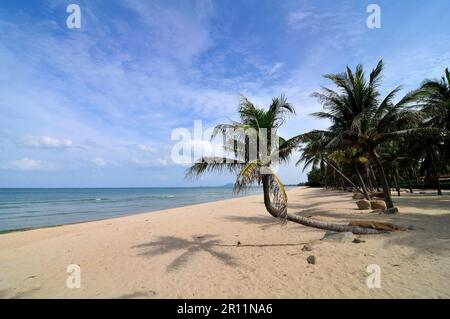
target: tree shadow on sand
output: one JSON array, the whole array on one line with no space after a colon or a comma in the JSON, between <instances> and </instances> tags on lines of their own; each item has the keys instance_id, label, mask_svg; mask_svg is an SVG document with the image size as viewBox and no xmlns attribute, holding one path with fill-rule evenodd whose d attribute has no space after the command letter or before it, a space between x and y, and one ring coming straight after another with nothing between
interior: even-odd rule
<instances>
[{"instance_id":1,"label":"tree shadow on sand","mask_svg":"<svg viewBox=\"0 0 450 319\"><path fill-rule=\"evenodd\" d=\"M322 206L322 205L333 204L345 203L349 203L349 199L347 198L341 199L325 200L317 201L316 197L316 202L310 203L306 201L302 201L298 203L289 203L288 205L288 209L293 210L302 210L315 209Z\"/></svg>"},{"instance_id":2,"label":"tree shadow on sand","mask_svg":"<svg viewBox=\"0 0 450 319\"><path fill-rule=\"evenodd\" d=\"M408 247L409 246L415 250L415 254L410 257L414 258L423 253L426 252L430 253L434 255L447 256L450 254L450 234L449 230L450 220L450 214L434 215L426 215L418 213L401 213L392 217L396 221L403 221L404 224L412 222L417 228L417 230L402 232L397 234L387 241L385 245L396 245Z\"/></svg>"},{"instance_id":3,"label":"tree shadow on sand","mask_svg":"<svg viewBox=\"0 0 450 319\"><path fill-rule=\"evenodd\" d=\"M302 228L302 232L314 232L318 229L307 227L304 229L306 227L295 223L283 223L279 220L271 216L227 216L222 219L224 219L228 221L241 223L250 224L260 225L261 230L266 230L273 227L279 227L283 229L289 225L292 227L297 227ZM257 245L260 247L275 246L297 245L295 244L276 244L270 245ZM240 246L245 248L245 245Z\"/></svg>"},{"instance_id":4,"label":"tree shadow on sand","mask_svg":"<svg viewBox=\"0 0 450 319\"><path fill-rule=\"evenodd\" d=\"M40 290L40 288L34 288L19 292L14 292L13 289L6 289L0 290L0 299L21 299L26 298L24 299L30 298L32 294Z\"/></svg>"},{"instance_id":5,"label":"tree shadow on sand","mask_svg":"<svg viewBox=\"0 0 450 319\"><path fill-rule=\"evenodd\" d=\"M203 235L199 236L194 236L190 239L181 238L173 236L159 236L157 240L130 247L134 249L139 249L143 250L137 255L146 256L155 256L164 254L175 251L185 251L177 257L168 265L166 269L168 272L173 271L186 264L194 256L198 253L203 251L208 253L221 261L227 265L232 266L237 266L238 264L235 260L235 258L229 254L217 250L217 248L245 248L251 247L255 248L274 247L302 246L307 243L294 243L272 244L223 244L220 240L216 238L219 235Z\"/></svg>"},{"instance_id":6,"label":"tree shadow on sand","mask_svg":"<svg viewBox=\"0 0 450 319\"><path fill-rule=\"evenodd\" d=\"M229 266L233 266L237 265L234 259L234 257L226 253L220 252L215 247L220 246L221 240L216 239L217 235L205 235L201 236L193 236L192 239L186 239L173 236L160 236L157 240L143 244L133 246L132 248L144 249L139 255L148 256L155 256L168 253L174 251L185 251L172 261L167 267L167 271L173 271L186 264L189 260L191 258L200 252L206 252Z\"/></svg>"},{"instance_id":7,"label":"tree shadow on sand","mask_svg":"<svg viewBox=\"0 0 450 319\"><path fill-rule=\"evenodd\" d=\"M435 209L445 211L450 209L450 196L446 195L439 196L432 194L424 194L426 195L418 194L406 194L408 195L403 194L403 196L399 197L395 197L393 198L396 203L405 207L410 207L428 209Z\"/></svg>"},{"instance_id":8,"label":"tree shadow on sand","mask_svg":"<svg viewBox=\"0 0 450 319\"><path fill-rule=\"evenodd\" d=\"M335 190L319 188L309 188L314 191L309 193L305 193L295 194L290 195L290 198L297 198L301 200L299 201L305 202L309 199L318 200L316 199L326 200L330 198L331 198L331 202L342 199L347 199L347 198L352 196L352 192L346 192L339 190Z\"/></svg>"},{"instance_id":9,"label":"tree shadow on sand","mask_svg":"<svg viewBox=\"0 0 450 319\"><path fill-rule=\"evenodd\" d=\"M234 222L238 222L242 223L243 222L247 224L254 224L261 225L261 230L265 230L274 226L279 226L277 227L283 226L278 220L270 216L227 216L223 218L225 219Z\"/></svg>"}]
</instances>

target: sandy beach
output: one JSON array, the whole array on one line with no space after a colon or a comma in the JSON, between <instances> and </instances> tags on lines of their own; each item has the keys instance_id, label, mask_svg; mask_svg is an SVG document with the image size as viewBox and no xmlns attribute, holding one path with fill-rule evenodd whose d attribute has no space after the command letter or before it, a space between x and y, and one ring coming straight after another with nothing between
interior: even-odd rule
<instances>
[{"instance_id":1,"label":"sandy beach","mask_svg":"<svg viewBox=\"0 0 450 319\"><path fill-rule=\"evenodd\" d=\"M404 194L393 198L401 213L396 215L381 215L367 211L358 211L349 193L310 188L296 188L288 191L290 212L325 220L344 223L354 220L371 220L392 222L406 227L413 225L415 230L381 235L359 236L365 243L323 241L324 231L289 223L284 227L266 213L261 195L251 196L93 222L4 234L0 235L0 298L347 298L450 298L450 198L449 194L439 197L432 194ZM68 264L78 264L81 268L81 288L70 289L66 287ZM381 267L381 288L368 289L366 267L375 263ZM315 255L316 264L308 264L307 257ZM306 243L311 243L312 251L301 250Z\"/></svg>"}]
</instances>

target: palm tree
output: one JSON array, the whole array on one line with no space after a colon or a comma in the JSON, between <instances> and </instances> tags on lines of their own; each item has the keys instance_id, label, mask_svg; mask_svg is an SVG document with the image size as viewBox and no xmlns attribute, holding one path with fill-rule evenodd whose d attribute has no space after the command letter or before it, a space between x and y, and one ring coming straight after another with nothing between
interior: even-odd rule
<instances>
[{"instance_id":1,"label":"palm tree","mask_svg":"<svg viewBox=\"0 0 450 319\"><path fill-rule=\"evenodd\" d=\"M355 189L362 194L363 194L366 199L369 199L369 195L364 185L362 190L353 183L338 167L333 158L342 157L337 155L343 155L343 152L335 152L329 155L326 147L330 141L329 134L319 131L314 131L302 135L301 141L305 144L300 150L302 154L296 165L304 162L303 172L310 166L314 168L320 167L323 177L326 178L327 167L330 167L342 178L347 182Z\"/></svg>"},{"instance_id":2,"label":"palm tree","mask_svg":"<svg viewBox=\"0 0 450 319\"><path fill-rule=\"evenodd\" d=\"M439 166L445 166L441 164L450 162L450 71L446 67L444 76L439 80L425 80L419 89L415 93L425 117L423 125L426 128L431 128L436 130L432 136L425 136L427 149L424 163L429 166L428 171L434 175L438 186L438 195L442 194L441 192L439 178ZM445 171L447 168L443 167Z\"/></svg>"},{"instance_id":3,"label":"palm tree","mask_svg":"<svg viewBox=\"0 0 450 319\"><path fill-rule=\"evenodd\" d=\"M235 191L239 192L256 183L262 184L265 207L269 214L284 221L290 221L307 226L334 231L348 231L358 234L375 234L381 232L374 229L329 223L287 213L287 195L283 185L275 173L273 167L287 160L299 142L302 136L297 136L287 140L275 134L279 127L284 123L286 115L296 113L293 107L283 95L279 98L274 98L268 109L258 108L246 98L242 97L239 108L240 121L216 126L211 138L217 137L220 133L225 139L224 150L232 157L202 157L188 169L187 176L198 176L206 172L218 172L227 171L238 174L234 187ZM251 151L256 149L256 153Z\"/></svg>"},{"instance_id":4,"label":"palm tree","mask_svg":"<svg viewBox=\"0 0 450 319\"><path fill-rule=\"evenodd\" d=\"M426 116L426 120L425 125L428 126L443 129L447 131L447 134L450 130L450 72L447 67L445 70L445 75L439 80L425 80L417 91L416 96L421 103L422 109Z\"/></svg>"},{"instance_id":5,"label":"palm tree","mask_svg":"<svg viewBox=\"0 0 450 319\"><path fill-rule=\"evenodd\" d=\"M315 117L331 120L332 124L327 132L334 137L327 146L330 150L344 150L350 147L356 147L368 155L375 167L382 187L387 207L387 214L396 212L393 204L388 181L381 160L381 154L379 154L379 146L409 132L416 122L420 120L419 112L405 108L413 99L413 94L409 94L395 104L393 100L401 88L397 87L386 95L384 99L380 98L379 88L382 76L383 64L382 59L371 72L367 80L361 64L357 66L354 73L348 66L345 73L324 75L340 89L336 91L324 87L321 92L317 92L313 94L324 106L325 111L314 113Z\"/></svg>"},{"instance_id":6,"label":"palm tree","mask_svg":"<svg viewBox=\"0 0 450 319\"><path fill-rule=\"evenodd\" d=\"M422 160L420 164L420 171L426 175L426 182L431 182L431 175L436 182L437 190L437 195L442 195L442 192L439 177L439 172L447 170L446 166L445 153L444 137L440 130L426 130L417 132L410 137L415 142L411 142L409 146L409 150L418 160Z\"/></svg>"}]
</instances>

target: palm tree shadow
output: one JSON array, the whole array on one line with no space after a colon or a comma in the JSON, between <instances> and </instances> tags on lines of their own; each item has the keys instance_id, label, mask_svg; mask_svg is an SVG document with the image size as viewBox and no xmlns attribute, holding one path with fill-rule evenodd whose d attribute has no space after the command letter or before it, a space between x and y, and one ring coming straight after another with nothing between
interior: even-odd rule
<instances>
[{"instance_id":1,"label":"palm tree shadow","mask_svg":"<svg viewBox=\"0 0 450 319\"><path fill-rule=\"evenodd\" d=\"M303 200L299 203L289 203L288 205L288 209L297 210L299 209L302 210L314 209L322 207L323 205L332 204L345 203L349 203L349 199L345 198L346 199L341 199L327 200L323 200L319 202L315 202L307 204Z\"/></svg>"},{"instance_id":2,"label":"palm tree shadow","mask_svg":"<svg viewBox=\"0 0 450 319\"><path fill-rule=\"evenodd\" d=\"M0 299L24 299L32 298L32 294L40 290L40 288L34 288L16 293L13 292L12 289L6 289L0 290Z\"/></svg>"},{"instance_id":3,"label":"palm tree shadow","mask_svg":"<svg viewBox=\"0 0 450 319\"><path fill-rule=\"evenodd\" d=\"M220 260L227 265L232 266L237 266L233 256L219 251L215 248L221 246L221 241L214 238L218 235L203 235L201 236L193 236L192 239L186 239L173 236L159 236L157 240L147 243L134 246L131 248L136 248L144 250L138 255L149 256L155 256L171 252L180 250L184 252L172 261L167 267L167 271L173 271L188 263L189 260L199 252L207 252L212 256Z\"/></svg>"},{"instance_id":4,"label":"palm tree shadow","mask_svg":"<svg viewBox=\"0 0 450 319\"><path fill-rule=\"evenodd\" d=\"M243 222L247 224L253 224L262 225L259 227L263 230L265 230L274 226L282 226L282 225L279 220L275 219L274 217L268 216L225 216L224 219L235 222Z\"/></svg>"},{"instance_id":5,"label":"palm tree shadow","mask_svg":"<svg viewBox=\"0 0 450 319\"><path fill-rule=\"evenodd\" d=\"M450 238L448 225L450 224L450 213L439 215L425 215L421 213L403 213L396 216L391 217L398 221L403 221L404 224L413 222L413 223L417 228L417 230L402 233L394 237L389 241L385 243L386 246L393 245L408 247L414 248L414 252L409 258L415 258L424 254L427 253L438 256L449 256L450 252Z\"/></svg>"}]
</instances>

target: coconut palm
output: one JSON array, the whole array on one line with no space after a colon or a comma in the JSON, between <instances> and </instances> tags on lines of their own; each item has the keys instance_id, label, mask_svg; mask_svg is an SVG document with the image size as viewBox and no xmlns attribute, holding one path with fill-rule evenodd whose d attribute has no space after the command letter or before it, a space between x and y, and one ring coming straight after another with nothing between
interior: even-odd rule
<instances>
[{"instance_id":1,"label":"coconut palm","mask_svg":"<svg viewBox=\"0 0 450 319\"><path fill-rule=\"evenodd\" d=\"M285 217L286 210L287 196L283 185L273 170L273 166L286 161L297 143L297 138L286 140L274 133L284 122L286 114L295 114L295 110L287 101L285 97L274 98L268 110L257 107L243 96L239 106L239 112L241 121L217 125L213 130L212 139L221 134L225 137L224 151L233 157L213 158L201 158L187 172L187 176L197 176L207 171L220 171L227 170L237 174L237 179L234 186L236 192L242 191L256 183L262 184L264 191L264 202L267 210L272 216L280 218ZM268 195L273 194L273 199Z\"/></svg>"},{"instance_id":2,"label":"coconut palm","mask_svg":"<svg viewBox=\"0 0 450 319\"><path fill-rule=\"evenodd\" d=\"M449 132L450 130L450 72L447 67L445 70L445 75L439 80L425 80L417 91L416 96L421 103L422 109L426 116L426 120L424 124L427 126L443 129Z\"/></svg>"},{"instance_id":3,"label":"coconut palm","mask_svg":"<svg viewBox=\"0 0 450 319\"><path fill-rule=\"evenodd\" d=\"M425 136L427 149L424 163L430 166L427 171L432 172L436 179L438 187L438 194L441 195L438 172L439 168L448 169L442 164L450 162L450 71L446 67L444 76L439 80L425 80L420 87L415 93L425 117L423 127L435 129L435 133Z\"/></svg>"},{"instance_id":4,"label":"coconut palm","mask_svg":"<svg viewBox=\"0 0 450 319\"><path fill-rule=\"evenodd\" d=\"M284 187L274 170L274 166L286 161L300 141L301 135L287 140L274 133L284 122L287 115L295 113L293 106L287 102L285 96L274 98L268 109L260 108L256 106L243 96L241 100L238 111L240 116L240 121L216 126L211 138L217 137L220 133L225 139L224 150L229 157L202 157L188 169L187 176L198 176L206 172L217 172L228 171L238 175L234 186L235 191L241 191L256 183L262 184L265 207L269 214L284 221L292 221L306 226L335 231L348 231L360 234L373 234L381 232L374 229L329 223L287 213L287 195ZM256 153L251 151L256 149Z\"/></svg>"},{"instance_id":5,"label":"coconut palm","mask_svg":"<svg viewBox=\"0 0 450 319\"><path fill-rule=\"evenodd\" d=\"M379 87L381 82L383 66L382 59L371 72L367 80L362 66L358 65L354 73L348 66L345 73L324 75L337 86L338 92L324 87L321 92L317 92L313 94L322 104L326 111L314 113L314 117L332 120L332 124L328 131L333 137L327 147L331 150L344 150L350 147L357 147L367 154L375 166L383 191L385 200L388 208L387 212L395 212L390 192L390 187L381 160L381 154L379 154L379 146L409 132L420 119L419 112L410 109L405 106L413 101L414 94L409 94L402 99L397 104L392 101L401 88L397 87L389 93L382 99L379 92Z\"/></svg>"},{"instance_id":6,"label":"coconut palm","mask_svg":"<svg viewBox=\"0 0 450 319\"><path fill-rule=\"evenodd\" d=\"M442 195L442 192L439 177L439 172L445 171L447 169L446 165L447 161L445 159L445 148L444 137L441 130L426 130L424 131L416 132L409 138L413 141L410 142L408 152L414 155L416 159L421 160L419 169L421 173L425 174L427 184L434 179L436 183L437 191L437 195Z\"/></svg>"},{"instance_id":7,"label":"coconut palm","mask_svg":"<svg viewBox=\"0 0 450 319\"><path fill-rule=\"evenodd\" d=\"M301 141L304 145L300 150L302 154L296 165L304 162L303 172L311 165L313 169L319 167L323 177L325 180L326 176L327 168L330 167L342 178L347 182L355 189L359 192L364 195L366 199L370 199L364 184L360 185L364 188L362 190L353 183L338 167L336 163L336 159L339 158L342 160L346 156L345 152L339 151L329 154L327 147L330 141L330 135L322 131L314 131L302 135Z\"/></svg>"}]
</instances>

